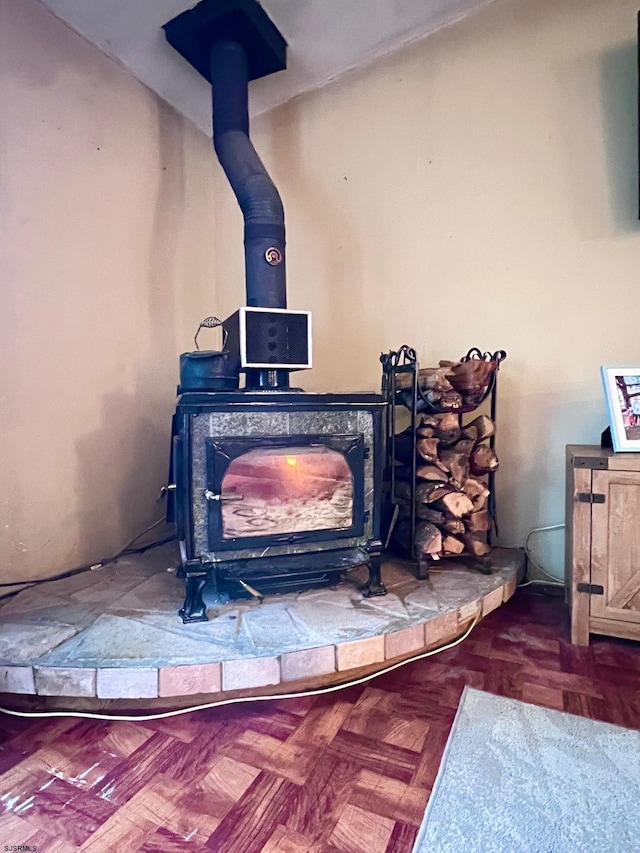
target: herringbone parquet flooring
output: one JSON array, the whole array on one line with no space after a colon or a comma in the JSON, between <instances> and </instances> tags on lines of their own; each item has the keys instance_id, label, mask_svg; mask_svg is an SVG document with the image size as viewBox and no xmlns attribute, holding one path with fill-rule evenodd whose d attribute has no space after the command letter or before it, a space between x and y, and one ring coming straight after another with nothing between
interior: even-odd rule
<instances>
[{"instance_id":1,"label":"herringbone parquet flooring","mask_svg":"<svg viewBox=\"0 0 640 853\"><path fill-rule=\"evenodd\" d=\"M411 850L464 685L634 728L640 727L640 644L595 638L587 650L568 644L568 619L562 602L523 591L481 623L462 645L359 687L316 698L274 701L201 712L156 722L132 723L63 719L31 722L0 716L0 845L28 845L42 853L64 853L68 851L162 853L190 850L223 853L406 853Z\"/></svg>"}]
</instances>

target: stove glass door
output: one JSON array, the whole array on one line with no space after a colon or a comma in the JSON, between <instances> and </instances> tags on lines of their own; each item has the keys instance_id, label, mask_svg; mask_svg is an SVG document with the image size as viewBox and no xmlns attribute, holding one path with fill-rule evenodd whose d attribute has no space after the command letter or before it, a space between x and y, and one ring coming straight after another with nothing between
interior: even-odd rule
<instances>
[{"instance_id":1,"label":"stove glass door","mask_svg":"<svg viewBox=\"0 0 640 853\"><path fill-rule=\"evenodd\" d=\"M256 548L277 544L294 545L301 542L322 541L362 536L364 531L364 460L366 451L363 434L313 435L211 438L207 442L207 489L209 545L211 551Z\"/></svg>"},{"instance_id":2,"label":"stove glass door","mask_svg":"<svg viewBox=\"0 0 640 853\"><path fill-rule=\"evenodd\" d=\"M260 448L249 451L231 461L223 478L221 491L223 498L221 507L223 539L228 539L349 528L353 525L354 491L354 477L344 454L324 446L308 447Z\"/></svg>"}]
</instances>

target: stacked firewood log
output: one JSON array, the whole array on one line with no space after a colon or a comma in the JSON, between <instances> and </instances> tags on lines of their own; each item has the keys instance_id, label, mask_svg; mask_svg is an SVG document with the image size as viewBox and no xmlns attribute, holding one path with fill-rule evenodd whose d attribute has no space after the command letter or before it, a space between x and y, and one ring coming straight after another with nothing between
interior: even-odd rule
<instances>
[{"instance_id":1,"label":"stacked firewood log","mask_svg":"<svg viewBox=\"0 0 640 853\"><path fill-rule=\"evenodd\" d=\"M439 410L455 411L466 408L477 406L485 395L493 373L497 368L500 361L471 358L467 360L455 362L441 360L438 368L429 368L419 369L417 379L418 385L429 403ZM397 373L396 378L396 389L410 389L414 377L409 373Z\"/></svg>"},{"instance_id":2,"label":"stacked firewood log","mask_svg":"<svg viewBox=\"0 0 640 853\"><path fill-rule=\"evenodd\" d=\"M399 508L398 520L393 535L402 546L410 550L411 514L415 510L414 546L418 556L436 558L445 555L470 554L480 558L488 553L487 534L491 527L491 520L487 507L489 492L485 476L496 471L499 463L495 451L487 442L495 433L495 424L488 416L481 415L462 427L459 416L453 413L435 415L421 415L415 434L416 476L414 492L415 508L411 507L411 480L413 475L414 435L410 429L395 436L395 450L396 498Z\"/></svg>"}]
</instances>

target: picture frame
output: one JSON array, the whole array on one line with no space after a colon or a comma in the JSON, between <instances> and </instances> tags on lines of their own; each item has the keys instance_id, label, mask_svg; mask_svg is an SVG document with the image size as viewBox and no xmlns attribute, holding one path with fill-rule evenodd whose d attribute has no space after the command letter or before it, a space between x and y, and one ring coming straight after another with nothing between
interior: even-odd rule
<instances>
[{"instance_id":1,"label":"picture frame","mask_svg":"<svg viewBox=\"0 0 640 853\"><path fill-rule=\"evenodd\" d=\"M638 366L602 366L601 370L613 447L614 452L640 452L640 365Z\"/></svg>"}]
</instances>

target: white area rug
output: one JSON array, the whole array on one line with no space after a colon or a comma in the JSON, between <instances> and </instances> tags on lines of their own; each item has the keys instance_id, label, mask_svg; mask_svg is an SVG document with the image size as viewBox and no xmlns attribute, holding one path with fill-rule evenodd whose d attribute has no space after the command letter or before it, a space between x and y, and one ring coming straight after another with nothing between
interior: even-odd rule
<instances>
[{"instance_id":1,"label":"white area rug","mask_svg":"<svg viewBox=\"0 0 640 853\"><path fill-rule=\"evenodd\" d=\"M428 806L414 848L414 853L632 853L640 850L640 732L634 731L474 690L465 688Z\"/></svg>"}]
</instances>

